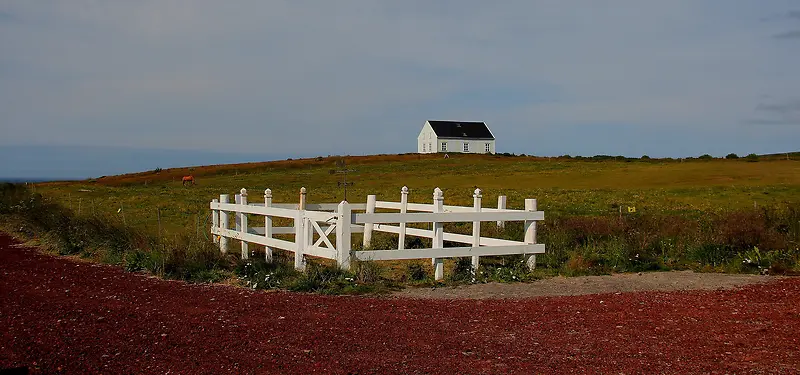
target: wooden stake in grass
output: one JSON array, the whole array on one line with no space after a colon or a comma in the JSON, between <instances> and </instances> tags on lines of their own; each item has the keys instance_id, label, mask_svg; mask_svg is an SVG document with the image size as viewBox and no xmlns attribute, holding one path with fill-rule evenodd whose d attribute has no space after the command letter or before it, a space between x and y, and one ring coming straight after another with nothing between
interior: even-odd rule
<instances>
[{"instance_id":1,"label":"wooden stake in grass","mask_svg":"<svg viewBox=\"0 0 800 375\"><path fill-rule=\"evenodd\" d=\"M401 189L401 206L400 213L407 213L408 199L409 190L407 186L403 186ZM400 230L398 242L398 249L402 251L405 247L406 227L406 223L400 223Z\"/></svg>"},{"instance_id":2,"label":"wooden stake in grass","mask_svg":"<svg viewBox=\"0 0 800 375\"><path fill-rule=\"evenodd\" d=\"M365 249L370 248L371 244L372 234L374 227L373 223L364 223L363 242L363 248ZM367 195L366 213L369 214L374 213L376 205L376 195Z\"/></svg>"},{"instance_id":3,"label":"wooden stake in grass","mask_svg":"<svg viewBox=\"0 0 800 375\"><path fill-rule=\"evenodd\" d=\"M306 239L305 237L306 233L304 212L306 207L306 196L307 192L305 187L301 187L300 192L300 201L294 222L295 232L295 247L296 245L294 263L295 269L299 271L304 271L306 264L303 253L305 248Z\"/></svg>"},{"instance_id":4,"label":"wooden stake in grass","mask_svg":"<svg viewBox=\"0 0 800 375\"><path fill-rule=\"evenodd\" d=\"M211 214L212 220L212 238L214 243L217 244L219 243L219 237L218 235L214 233L214 228L215 229L219 227L219 211L215 210L212 210ZM219 201L217 198L213 199L212 203L218 203Z\"/></svg>"},{"instance_id":5,"label":"wooden stake in grass","mask_svg":"<svg viewBox=\"0 0 800 375\"><path fill-rule=\"evenodd\" d=\"M498 196L498 209L502 210L506 209L507 205L507 198L505 195L502 195ZM504 222L505 221L497 221L497 227L501 229L505 227Z\"/></svg>"},{"instance_id":6,"label":"wooden stake in grass","mask_svg":"<svg viewBox=\"0 0 800 375\"><path fill-rule=\"evenodd\" d=\"M228 229L228 216L227 212L219 210L219 223L220 229ZM219 244L221 253L223 254L227 253L228 242L228 238L223 235L219 239ZM221 194L219 201L221 204L225 204L229 203L229 194Z\"/></svg>"},{"instance_id":7,"label":"wooden stake in grass","mask_svg":"<svg viewBox=\"0 0 800 375\"><path fill-rule=\"evenodd\" d=\"M432 222L433 231L432 248L437 249L443 248L443 231L444 223L440 222ZM443 205L443 201L444 199L442 190L438 187L434 189L433 198L433 213L439 213L444 212ZM443 258L432 258L432 262L434 266L435 281L443 280Z\"/></svg>"},{"instance_id":8,"label":"wooden stake in grass","mask_svg":"<svg viewBox=\"0 0 800 375\"><path fill-rule=\"evenodd\" d=\"M246 234L248 231L248 217L246 213L240 213L240 227L241 233ZM249 259L249 243L243 240L241 242L241 259ZM244 187L240 191L240 204L244 206L248 205L247 191Z\"/></svg>"},{"instance_id":9,"label":"wooden stake in grass","mask_svg":"<svg viewBox=\"0 0 800 375\"><path fill-rule=\"evenodd\" d=\"M272 238L272 217L267 215L265 218L265 238ZM272 206L272 192L269 188L265 190L264 195L265 207L268 208ZM273 259L273 252L271 247L265 245L265 261L268 263L272 263Z\"/></svg>"},{"instance_id":10,"label":"wooden stake in grass","mask_svg":"<svg viewBox=\"0 0 800 375\"><path fill-rule=\"evenodd\" d=\"M528 221L526 220L524 223L524 230L525 235L524 240L526 244L537 244L537 222L532 220ZM537 211L537 199L525 199L525 210L531 212ZM530 255L526 255L526 262L529 270L534 270L536 267L536 257L535 253Z\"/></svg>"},{"instance_id":11,"label":"wooden stake in grass","mask_svg":"<svg viewBox=\"0 0 800 375\"><path fill-rule=\"evenodd\" d=\"M480 246L480 221L473 221L473 237L472 246L476 248ZM473 199L474 199L473 206L475 212L481 212L482 198L482 192L480 188L476 188L474 192ZM477 270L479 266L479 256L472 256L472 281L474 282Z\"/></svg>"}]
</instances>

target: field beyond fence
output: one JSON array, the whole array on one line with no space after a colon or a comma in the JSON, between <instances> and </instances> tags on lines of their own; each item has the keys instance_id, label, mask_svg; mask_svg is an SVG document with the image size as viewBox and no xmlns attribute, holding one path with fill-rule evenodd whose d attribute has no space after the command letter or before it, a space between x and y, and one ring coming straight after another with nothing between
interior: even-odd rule
<instances>
[{"instance_id":1,"label":"field beyond fence","mask_svg":"<svg viewBox=\"0 0 800 375\"><path fill-rule=\"evenodd\" d=\"M509 208L524 209L524 198L537 198L539 209L548 213L538 228L539 243L547 244L547 253L538 256L538 269L531 273L514 257L499 257L482 262L478 281L531 279L556 274L574 275L668 269L740 272L796 272L800 267L798 252L800 233L800 162L793 160L607 160L603 161L453 154L448 160L434 155L402 155L347 158L355 185L348 188L348 196L363 197L374 193L379 200L395 200L402 185L410 187L409 203L428 203L432 189L440 187L453 205L471 206L471 193L479 186L485 196L507 195ZM66 253L104 252L105 261L187 279L225 278L259 273L234 260L207 252L214 249L210 233L211 217L208 199L243 188L261 192L267 185L275 192L275 202L293 202L301 185L308 188L308 203L339 202L343 192L337 185L338 176L329 174L339 157L309 159L237 165L158 170L136 174L65 183L42 183L23 190L4 188L2 212L5 230L19 231L16 222L31 235L45 233ZM430 262L393 261L372 271L371 279L386 279L393 283L428 282L434 277ZM481 236L510 240L524 238L522 223L510 223L505 228L481 227ZM451 260L445 266L454 281L470 272L469 261ZM397 237L375 233L372 243L386 249L397 248ZM469 223L446 224L447 232L471 234ZM405 249L430 247L430 239L408 238ZM179 176L193 173L198 185L182 187ZM278 272L253 260L249 267L262 267L264 272ZM342 281L354 275L336 274L329 277ZM354 250L360 250L358 238L354 239Z\"/></svg>"}]
</instances>

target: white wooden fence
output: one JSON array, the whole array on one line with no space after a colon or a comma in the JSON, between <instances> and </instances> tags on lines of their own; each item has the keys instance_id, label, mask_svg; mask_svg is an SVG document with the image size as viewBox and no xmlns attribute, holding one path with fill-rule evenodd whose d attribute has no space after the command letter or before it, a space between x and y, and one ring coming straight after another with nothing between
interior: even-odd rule
<instances>
[{"instance_id":1,"label":"white wooden fence","mask_svg":"<svg viewBox=\"0 0 800 375\"><path fill-rule=\"evenodd\" d=\"M481 189L475 189L473 207L451 206L445 205L442 191L438 187L434 191L432 204L408 203L408 187L402 187L400 202L377 201L375 195L368 195L366 203L350 203L346 201L339 203L306 204L306 188L301 188L299 204L272 203L272 192L267 188L264 193L264 203L249 203L247 191L243 189L235 197L234 203L229 203L229 195L225 194L212 201L212 233L222 252L227 252L229 239L241 240L242 258L249 258L248 243L266 245L266 261L272 261L273 248L294 252L296 269L305 269L305 255L334 259L341 268L349 269L352 257L359 260L391 260L431 258L435 269L435 280L443 279L443 259L450 257L472 257L473 270L479 266L479 257L518 254L525 255L530 268L536 268L536 254L545 253L545 244L536 244L536 221L544 219L544 213L536 210L536 199L525 199L525 210L506 209L506 196L498 196L498 208L486 208L481 205ZM522 242L480 236L481 222L496 221L496 225L503 226L505 221L524 221L524 238ZM392 233L399 235L397 249L352 251L352 233L363 233L363 248L369 248L373 231ZM473 222L473 233L469 235L444 232L444 222ZM406 235L432 239L432 248L404 249ZM249 227L247 215L260 215L265 217L265 227ZM272 227L274 217L293 219L292 227ZM408 228L406 223L432 223L431 229ZM462 243L469 246L444 248L443 241ZM278 239L273 236L294 234L294 242ZM235 215L235 229L229 229L229 212ZM394 210L399 212L376 213L375 209Z\"/></svg>"}]
</instances>

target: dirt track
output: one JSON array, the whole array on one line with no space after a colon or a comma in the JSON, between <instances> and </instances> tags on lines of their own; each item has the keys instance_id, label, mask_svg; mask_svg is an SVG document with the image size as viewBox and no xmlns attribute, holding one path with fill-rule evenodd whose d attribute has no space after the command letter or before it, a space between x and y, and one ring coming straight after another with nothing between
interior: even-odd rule
<instances>
[{"instance_id":1,"label":"dirt track","mask_svg":"<svg viewBox=\"0 0 800 375\"><path fill-rule=\"evenodd\" d=\"M227 373L413 374L604 373L800 373L800 278L786 278L731 290L619 293L512 300L479 300L337 297L284 293L255 292L224 286L191 285L126 273L118 268L74 262L11 245L9 238L0 236L0 327L0 368L28 365L42 373L174 374Z\"/></svg>"},{"instance_id":2,"label":"dirt track","mask_svg":"<svg viewBox=\"0 0 800 375\"><path fill-rule=\"evenodd\" d=\"M526 298L548 296L570 296L607 293L653 291L704 290L729 289L745 285L775 281L775 277L755 275L735 274L695 273L691 271L674 271L670 272L651 272L645 273L617 274L606 276L558 277L539 280L528 283L491 283L439 288L408 288L394 293L399 297L459 299L468 298L476 299L497 298Z\"/></svg>"}]
</instances>

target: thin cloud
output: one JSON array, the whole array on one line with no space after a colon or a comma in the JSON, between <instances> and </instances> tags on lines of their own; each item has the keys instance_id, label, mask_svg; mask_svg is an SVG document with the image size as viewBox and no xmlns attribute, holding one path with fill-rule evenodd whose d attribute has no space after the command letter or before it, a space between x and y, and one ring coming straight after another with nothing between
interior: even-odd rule
<instances>
[{"instance_id":1,"label":"thin cloud","mask_svg":"<svg viewBox=\"0 0 800 375\"><path fill-rule=\"evenodd\" d=\"M16 19L16 17L10 13L9 12L1 11L0 12L0 22L6 22L15 21Z\"/></svg>"},{"instance_id":2,"label":"thin cloud","mask_svg":"<svg viewBox=\"0 0 800 375\"><path fill-rule=\"evenodd\" d=\"M777 103L759 103L754 110L760 114L757 118L746 120L745 123L752 125L800 125L800 100L791 100Z\"/></svg>"},{"instance_id":3,"label":"thin cloud","mask_svg":"<svg viewBox=\"0 0 800 375\"><path fill-rule=\"evenodd\" d=\"M792 121L793 120L784 120L762 119L751 119L743 122L749 125L800 125L800 119Z\"/></svg>"},{"instance_id":4,"label":"thin cloud","mask_svg":"<svg viewBox=\"0 0 800 375\"><path fill-rule=\"evenodd\" d=\"M756 111L773 112L781 114L785 114L795 112L800 112L800 101L792 101L783 103L775 104L760 104L756 107Z\"/></svg>"},{"instance_id":5,"label":"thin cloud","mask_svg":"<svg viewBox=\"0 0 800 375\"><path fill-rule=\"evenodd\" d=\"M777 21L789 19L796 20L800 20L800 10L791 10L779 15L762 18L762 21ZM772 38L783 40L800 38L800 30L791 30L789 31L783 32L772 35Z\"/></svg>"},{"instance_id":6,"label":"thin cloud","mask_svg":"<svg viewBox=\"0 0 800 375\"><path fill-rule=\"evenodd\" d=\"M765 22L778 21L788 19L800 19L800 10L791 10L784 13L776 14L769 16L761 18L761 21Z\"/></svg>"},{"instance_id":7,"label":"thin cloud","mask_svg":"<svg viewBox=\"0 0 800 375\"><path fill-rule=\"evenodd\" d=\"M778 39L795 39L800 38L800 30L792 30L794 31L790 31L777 34L773 35L773 38Z\"/></svg>"}]
</instances>

